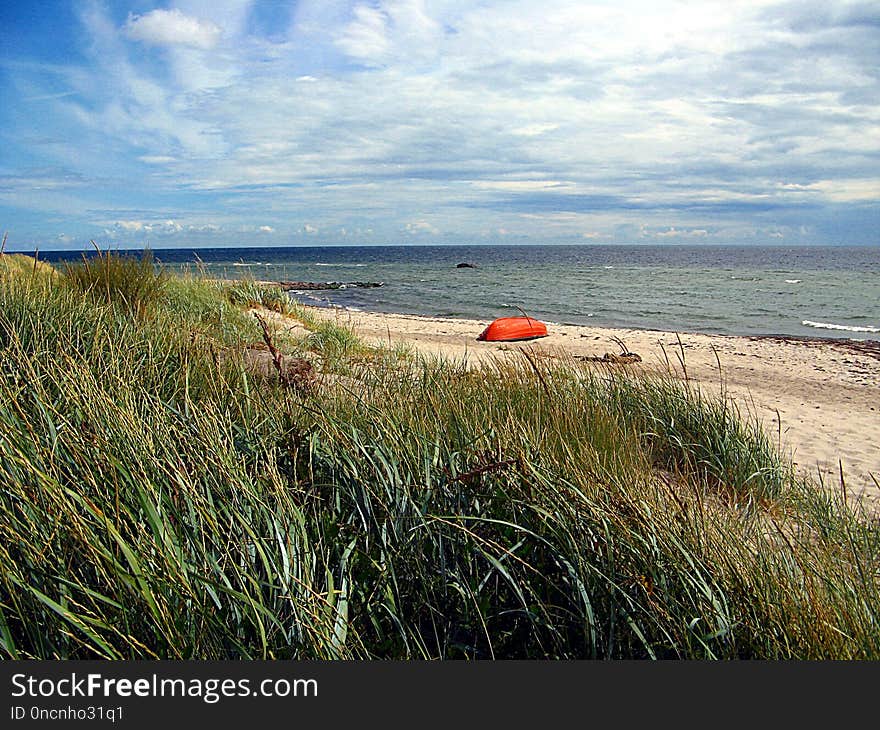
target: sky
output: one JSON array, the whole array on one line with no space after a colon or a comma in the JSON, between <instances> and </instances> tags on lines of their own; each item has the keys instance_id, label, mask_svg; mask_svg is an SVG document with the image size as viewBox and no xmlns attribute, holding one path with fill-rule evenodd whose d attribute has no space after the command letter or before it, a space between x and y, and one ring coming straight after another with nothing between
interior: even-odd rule
<instances>
[{"instance_id":1,"label":"sky","mask_svg":"<svg viewBox=\"0 0 880 730\"><path fill-rule=\"evenodd\" d=\"M802 0L539 0L182 0L160 3L143 0L5 0L0 5L0 230L9 233L8 250L81 249L94 240L104 247L154 247L417 244L823 244L880 245L880 3Z\"/></svg>"}]
</instances>

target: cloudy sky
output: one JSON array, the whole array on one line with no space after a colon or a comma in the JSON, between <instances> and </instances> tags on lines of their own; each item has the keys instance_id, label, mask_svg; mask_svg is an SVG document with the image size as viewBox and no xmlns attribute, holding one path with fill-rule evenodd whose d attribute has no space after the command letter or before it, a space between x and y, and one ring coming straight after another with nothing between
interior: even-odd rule
<instances>
[{"instance_id":1,"label":"cloudy sky","mask_svg":"<svg viewBox=\"0 0 880 730\"><path fill-rule=\"evenodd\" d=\"M0 229L9 231L9 248L80 248L92 238L107 246L141 246L510 243L880 243L880 2L740 0L171 0L5 0L0 6Z\"/></svg>"}]
</instances>

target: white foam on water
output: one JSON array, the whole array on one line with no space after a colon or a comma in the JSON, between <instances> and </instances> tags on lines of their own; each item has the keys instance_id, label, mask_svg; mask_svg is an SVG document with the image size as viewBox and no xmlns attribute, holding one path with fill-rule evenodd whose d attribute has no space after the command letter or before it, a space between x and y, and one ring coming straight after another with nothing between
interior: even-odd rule
<instances>
[{"instance_id":1,"label":"white foam on water","mask_svg":"<svg viewBox=\"0 0 880 730\"><path fill-rule=\"evenodd\" d=\"M798 279L789 279L785 280L785 283L792 284L796 284L801 283L802 280Z\"/></svg>"},{"instance_id":2,"label":"white foam on water","mask_svg":"<svg viewBox=\"0 0 880 730\"><path fill-rule=\"evenodd\" d=\"M288 290L288 295L295 294L302 298L317 302L322 302L324 299L313 294L308 291L302 290Z\"/></svg>"},{"instance_id":3,"label":"white foam on water","mask_svg":"<svg viewBox=\"0 0 880 730\"><path fill-rule=\"evenodd\" d=\"M825 329L838 330L857 332L880 333L880 327L862 326L852 326L829 323L816 322L808 320L801 321L803 326Z\"/></svg>"}]
</instances>

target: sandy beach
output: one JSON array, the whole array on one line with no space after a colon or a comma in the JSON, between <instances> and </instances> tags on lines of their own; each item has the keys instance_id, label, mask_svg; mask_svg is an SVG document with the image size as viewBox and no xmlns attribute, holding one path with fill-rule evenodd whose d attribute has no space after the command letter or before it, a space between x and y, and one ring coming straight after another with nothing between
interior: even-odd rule
<instances>
[{"instance_id":1,"label":"sandy beach","mask_svg":"<svg viewBox=\"0 0 880 730\"><path fill-rule=\"evenodd\" d=\"M799 470L821 480L827 487L839 489L841 467L849 497L866 501L876 511L880 506L880 371L880 343L843 340L729 336L554 325L550 325L548 337L526 343L488 343L475 340L489 321L432 318L405 315L313 309L315 313L351 326L357 334L370 343L407 344L423 354L467 359L475 364L525 348L549 357L601 358L607 353L620 354L619 339L630 352L640 355L642 363L627 366L646 370L667 369L667 360L683 378L680 357L683 350L688 377L716 393L723 383L727 393L744 413L754 414L791 457Z\"/></svg>"}]
</instances>

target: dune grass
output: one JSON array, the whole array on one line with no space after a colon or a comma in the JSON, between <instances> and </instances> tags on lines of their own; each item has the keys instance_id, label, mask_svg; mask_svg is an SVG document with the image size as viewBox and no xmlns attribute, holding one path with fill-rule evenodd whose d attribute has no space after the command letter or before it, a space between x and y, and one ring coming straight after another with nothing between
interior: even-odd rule
<instances>
[{"instance_id":1,"label":"dune grass","mask_svg":"<svg viewBox=\"0 0 880 730\"><path fill-rule=\"evenodd\" d=\"M263 284L247 278L228 283L224 288L227 297L232 304L242 307L262 307L281 314L290 314L295 306L291 300L279 286Z\"/></svg>"},{"instance_id":2,"label":"dune grass","mask_svg":"<svg viewBox=\"0 0 880 730\"><path fill-rule=\"evenodd\" d=\"M83 293L106 303L119 302L131 312L140 314L155 304L159 300L166 277L162 270L157 270L152 253L147 249L138 257L99 250L97 256L89 258L84 256L80 262L65 264L63 271L67 285Z\"/></svg>"},{"instance_id":3,"label":"dune grass","mask_svg":"<svg viewBox=\"0 0 880 730\"><path fill-rule=\"evenodd\" d=\"M260 329L243 308L272 300L243 286L235 290L196 278L163 278L147 298L134 297L126 284L129 263L111 262L91 286L70 270L54 277L0 276L0 654L18 658L878 658L878 524L853 509L839 494L797 478L758 425L721 399L711 399L672 375L648 378L522 355L474 370L467 362L377 356L340 325L322 325L303 308L283 306L312 330L305 349L325 371L315 388L300 391L249 371L242 346L260 341Z\"/></svg>"},{"instance_id":4,"label":"dune grass","mask_svg":"<svg viewBox=\"0 0 880 730\"><path fill-rule=\"evenodd\" d=\"M0 258L0 278L40 278L53 276L57 273L51 265L34 257L21 254L1 253Z\"/></svg>"}]
</instances>

